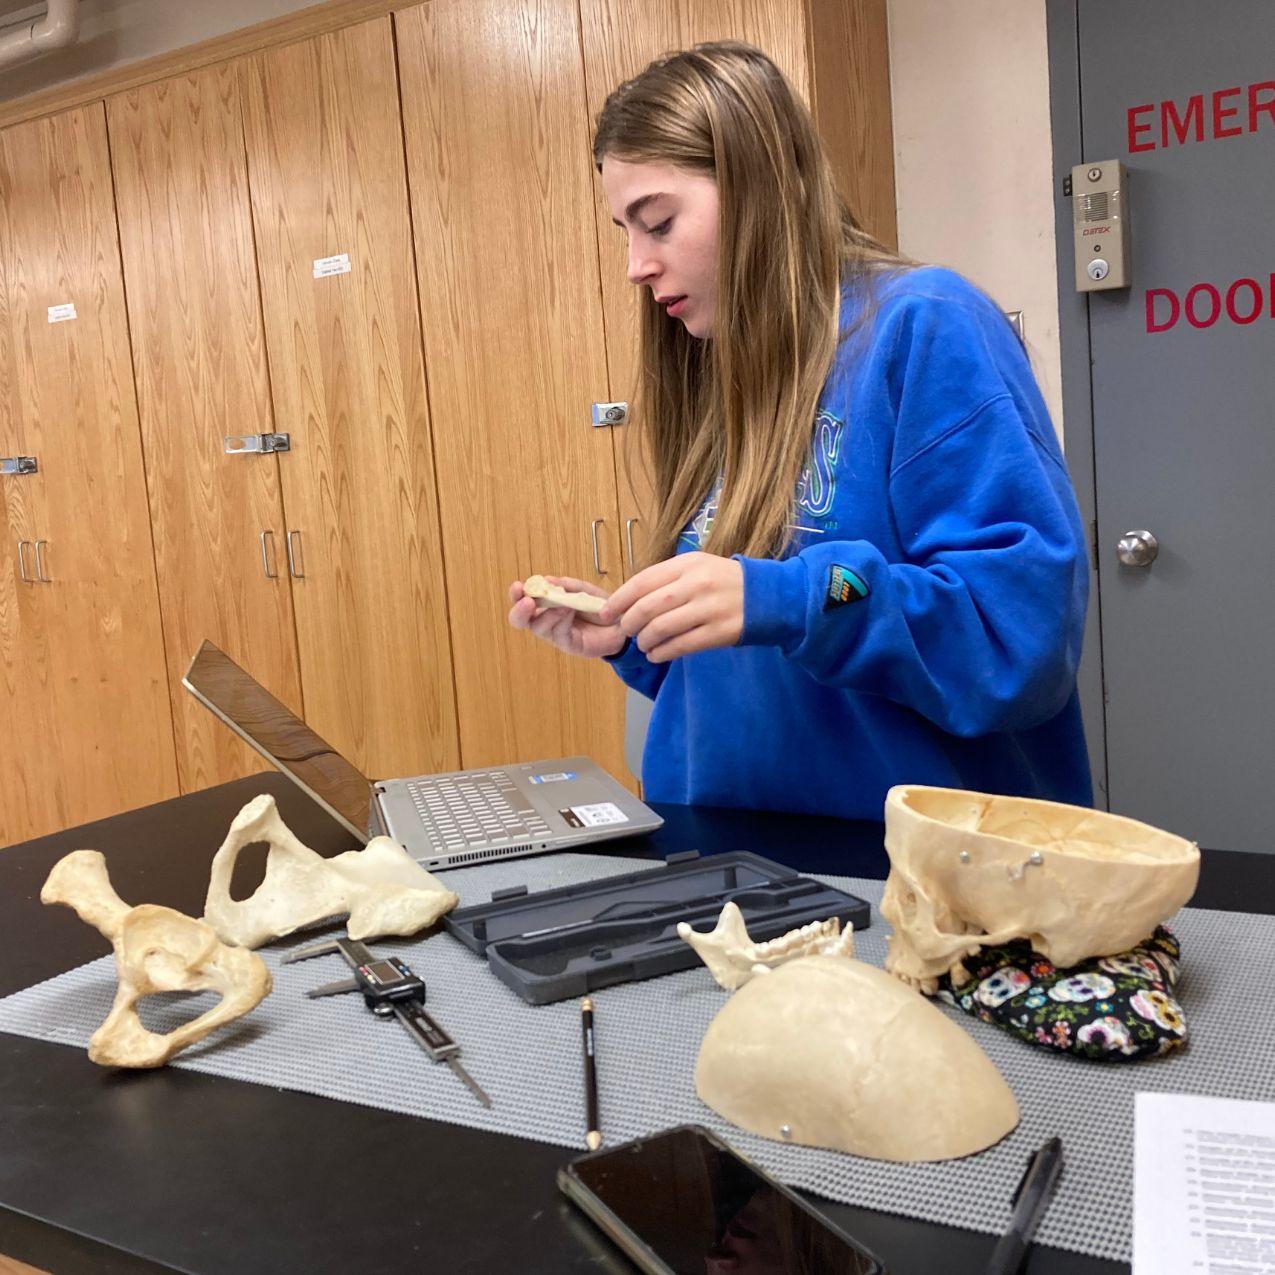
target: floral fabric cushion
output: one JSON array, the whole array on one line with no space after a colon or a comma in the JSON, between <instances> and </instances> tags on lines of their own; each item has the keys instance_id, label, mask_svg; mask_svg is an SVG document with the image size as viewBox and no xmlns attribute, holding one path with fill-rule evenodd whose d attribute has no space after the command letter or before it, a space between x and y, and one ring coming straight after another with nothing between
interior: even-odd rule
<instances>
[{"instance_id":1,"label":"floral fabric cushion","mask_svg":"<svg viewBox=\"0 0 1275 1275\"><path fill-rule=\"evenodd\" d=\"M1187 1028L1183 1013L1170 992L1179 974L1180 943L1165 926L1158 926L1153 936L1127 953L1111 957L1094 958L1069 969L1058 969L1032 950L1025 939L986 949L966 963L971 978L956 985L944 976L938 994L944 1000L985 1021L1001 1027L1036 1045L1086 1058L1108 1061L1133 1061L1173 1052L1187 1043Z\"/></svg>"}]
</instances>

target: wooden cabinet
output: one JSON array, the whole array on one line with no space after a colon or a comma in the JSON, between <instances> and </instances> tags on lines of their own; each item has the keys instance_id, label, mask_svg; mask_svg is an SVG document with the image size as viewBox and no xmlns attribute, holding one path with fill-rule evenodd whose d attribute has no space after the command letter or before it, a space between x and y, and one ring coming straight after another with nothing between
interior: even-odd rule
<instances>
[{"instance_id":1,"label":"wooden cabinet","mask_svg":"<svg viewBox=\"0 0 1275 1275\"><path fill-rule=\"evenodd\" d=\"M261 763L180 686L180 676L201 639L211 638L370 775L411 774L460 764L436 499L390 24L385 19L122 94L109 107L147 466L183 789L190 790L256 770ZM225 451L224 438L286 433L290 449L272 454ZM344 253L349 270L328 273L314 263Z\"/></svg>"},{"instance_id":2,"label":"wooden cabinet","mask_svg":"<svg viewBox=\"0 0 1275 1275\"><path fill-rule=\"evenodd\" d=\"M611 431L591 425L591 402L607 399L609 386L593 220L589 133L575 0L546 0L533 6L501 0L433 0L396 14L404 123L437 454L463 754L468 766L587 752L615 775L623 775L623 686L601 662L573 659L507 626L507 584L534 572L568 573L612 588L623 579Z\"/></svg>"},{"instance_id":3,"label":"wooden cabinet","mask_svg":"<svg viewBox=\"0 0 1275 1275\"><path fill-rule=\"evenodd\" d=\"M177 794L177 781L155 578L103 108L98 104L3 130L0 140L0 455L31 454L40 466L35 474L0 477L10 542L0 583L0 662L5 670L8 713L0 772L0 836L15 841ZM34 541L21 557L29 582L20 579L17 540Z\"/></svg>"},{"instance_id":4,"label":"wooden cabinet","mask_svg":"<svg viewBox=\"0 0 1275 1275\"><path fill-rule=\"evenodd\" d=\"M431 428L423 359L391 20L387 17L255 56L244 64L245 136L276 428L291 435L291 450L280 455L302 685L308 723L374 778L457 768L460 754ZM435 408L448 433L470 428L470 420Z\"/></svg>"},{"instance_id":5,"label":"wooden cabinet","mask_svg":"<svg viewBox=\"0 0 1275 1275\"><path fill-rule=\"evenodd\" d=\"M593 121L610 89L664 51L710 38L741 37L770 51L811 103L845 191L875 234L893 243L893 183L884 0L431 0L394 14L166 79L0 133L0 456L36 455L38 474L0 476L0 669L12 723L0 753L0 844L248 773L261 764L179 686L197 644L211 637L370 775L392 775L586 753L623 779L623 687L601 662L570 659L506 625L508 582L535 572L563 572L615 588L643 555L642 490L627 481L625 430L593 427L592 403L632 398L636 292L589 156ZM288 434L291 448L272 454L227 454L225 437ZM75 305L75 319L50 323L57 305Z\"/></svg>"},{"instance_id":6,"label":"wooden cabinet","mask_svg":"<svg viewBox=\"0 0 1275 1275\"><path fill-rule=\"evenodd\" d=\"M0 475L0 506L3 510L4 554L0 564L0 683L7 711L6 739L0 751L0 828L4 842L34 836L58 827L59 791L55 773L57 732L48 627L51 613L36 585L35 542L49 524L38 475ZM21 349L21 325L15 333L9 310L9 290L0 280L0 456L13 462L41 441L16 410L20 385L14 353L15 336ZM0 215L0 262L10 261L10 219Z\"/></svg>"},{"instance_id":7,"label":"wooden cabinet","mask_svg":"<svg viewBox=\"0 0 1275 1275\"><path fill-rule=\"evenodd\" d=\"M238 67L230 63L118 95L107 102L137 394L142 431L181 788L188 792L260 770L262 761L181 686L180 678L201 642L210 638L294 711L303 711L277 457L270 453L226 454L223 438L274 432L245 158Z\"/></svg>"}]
</instances>

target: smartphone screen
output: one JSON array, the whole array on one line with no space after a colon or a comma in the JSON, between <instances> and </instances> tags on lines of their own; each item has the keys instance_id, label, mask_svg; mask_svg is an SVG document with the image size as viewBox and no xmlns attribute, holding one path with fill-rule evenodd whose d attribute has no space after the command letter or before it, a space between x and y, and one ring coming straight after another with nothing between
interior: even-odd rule
<instances>
[{"instance_id":1,"label":"smartphone screen","mask_svg":"<svg viewBox=\"0 0 1275 1275\"><path fill-rule=\"evenodd\" d=\"M578 1159L565 1171L564 1189L635 1258L656 1257L646 1268L689 1275L884 1275L885 1269L876 1258L838 1230L796 1196L741 1158L718 1138L698 1126L685 1126Z\"/></svg>"}]
</instances>

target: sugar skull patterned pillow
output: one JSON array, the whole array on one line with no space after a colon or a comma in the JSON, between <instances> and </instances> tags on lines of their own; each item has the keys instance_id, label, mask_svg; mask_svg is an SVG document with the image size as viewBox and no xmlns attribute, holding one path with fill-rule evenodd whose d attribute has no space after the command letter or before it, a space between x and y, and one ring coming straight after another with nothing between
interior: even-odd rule
<instances>
[{"instance_id":1,"label":"sugar skull patterned pillow","mask_svg":"<svg viewBox=\"0 0 1275 1275\"><path fill-rule=\"evenodd\" d=\"M1087 1058L1109 1061L1133 1061L1165 1054L1181 1048L1187 1041L1187 1027L1181 1009L1171 994L1179 972L1180 944L1168 929L1160 925L1153 936L1129 952L1111 957L1095 958L1068 969L1059 969L1031 950L1026 940L984 949L969 965L970 978L955 985L947 976L940 981L939 997L975 1016L1003 1028L1034 1044Z\"/></svg>"}]
</instances>

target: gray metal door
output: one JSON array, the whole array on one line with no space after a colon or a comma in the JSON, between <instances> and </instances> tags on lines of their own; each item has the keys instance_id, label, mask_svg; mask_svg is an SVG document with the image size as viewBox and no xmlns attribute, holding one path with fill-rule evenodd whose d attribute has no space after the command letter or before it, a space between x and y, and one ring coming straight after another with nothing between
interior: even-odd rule
<instances>
[{"instance_id":1,"label":"gray metal door","mask_svg":"<svg viewBox=\"0 0 1275 1275\"><path fill-rule=\"evenodd\" d=\"M1132 239L1132 288L1093 295L1089 301L1096 512L1110 808L1194 838L1206 847L1275 851L1275 5L1268 0L1078 0L1082 152L1071 163L1121 159L1127 165ZM1158 555L1149 566L1121 565L1116 548L1124 533L1146 529L1158 539Z\"/></svg>"}]
</instances>

